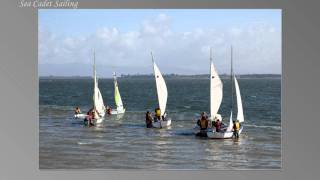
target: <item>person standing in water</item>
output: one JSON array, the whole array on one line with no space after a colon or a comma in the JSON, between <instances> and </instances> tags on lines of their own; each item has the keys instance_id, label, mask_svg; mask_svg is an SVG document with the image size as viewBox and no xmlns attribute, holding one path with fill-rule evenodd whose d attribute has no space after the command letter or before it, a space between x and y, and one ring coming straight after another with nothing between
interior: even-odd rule
<instances>
[{"instance_id":1,"label":"person standing in water","mask_svg":"<svg viewBox=\"0 0 320 180\"><path fill-rule=\"evenodd\" d=\"M208 118L207 117L205 112L202 112L200 118L199 120L198 118L197 124L200 128L201 129L207 129L208 125L205 125Z\"/></svg>"},{"instance_id":2,"label":"person standing in water","mask_svg":"<svg viewBox=\"0 0 320 180\"><path fill-rule=\"evenodd\" d=\"M205 112L202 112L201 115L200 119L198 119L197 123L200 128L200 132L197 133L196 136L205 137L207 137L207 131L209 124L209 122Z\"/></svg>"},{"instance_id":3,"label":"person standing in water","mask_svg":"<svg viewBox=\"0 0 320 180\"><path fill-rule=\"evenodd\" d=\"M87 113L87 115L84 121L88 123L86 124L93 126L94 125L93 121L95 113L95 112L94 108L91 108Z\"/></svg>"},{"instance_id":4,"label":"person standing in water","mask_svg":"<svg viewBox=\"0 0 320 180\"><path fill-rule=\"evenodd\" d=\"M160 121L161 119L161 111L159 107L155 109L155 119L156 121Z\"/></svg>"},{"instance_id":5,"label":"person standing in water","mask_svg":"<svg viewBox=\"0 0 320 180\"><path fill-rule=\"evenodd\" d=\"M74 109L76 110L74 111L76 115L79 114L81 114L81 111L79 107L78 106Z\"/></svg>"},{"instance_id":6,"label":"person standing in water","mask_svg":"<svg viewBox=\"0 0 320 180\"><path fill-rule=\"evenodd\" d=\"M233 121L233 135L237 140L239 137L239 131L241 127L241 125L238 119L237 121Z\"/></svg>"},{"instance_id":7,"label":"person standing in water","mask_svg":"<svg viewBox=\"0 0 320 180\"><path fill-rule=\"evenodd\" d=\"M221 126L222 124L218 118L217 121L215 123L216 132L220 132L221 130Z\"/></svg>"},{"instance_id":8,"label":"person standing in water","mask_svg":"<svg viewBox=\"0 0 320 180\"><path fill-rule=\"evenodd\" d=\"M197 123L200 127L200 130L207 130L209 124L208 119L205 112L203 112L202 111L201 116Z\"/></svg>"},{"instance_id":9,"label":"person standing in water","mask_svg":"<svg viewBox=\"0 0 320 180\"><path fill-rule=\"evenodd\" d=\"M107 105L106 110L107 114L110 115L112 110L112 108L111 107Z\"/></svg>"},{"instance_id":10,"label":"person standing in water","mask_svg":"<svg viewBox=\"0 0 320 180\"><path fill-rule=\"evenodd\" d=\"M152 122L152 117L149 111L146 112L146 118L145 116L146 120L145 118L146 123L146 127L148 128L152 128L153 127Z\"/></svg>"}]
</instances>

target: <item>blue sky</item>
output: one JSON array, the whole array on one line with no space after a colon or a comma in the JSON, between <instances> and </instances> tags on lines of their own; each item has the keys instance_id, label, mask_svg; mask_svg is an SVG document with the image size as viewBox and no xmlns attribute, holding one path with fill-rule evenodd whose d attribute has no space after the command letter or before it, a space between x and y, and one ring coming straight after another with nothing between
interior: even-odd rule
<instances>
[{"instance_id":1,"label":"blue sky","mask_svg":"<svg viewBox=\"0 0 320 180\"><path fill-rule=\"evenodd\" d=\"M235 68L239 74L252 73L281 73L281 10L273 9L254 10L250 9L235 10L219 9L187 9L179 10L157 9L103 9L99 10L91 9L60 10L56 9L40 9L38 14L39 38L39 75L91 75L91 69L86 70L92 59L92 49L96 48L97 58L97 63L103 70L100 76L110 76L111 71L120 71L120 73L152 73L150 55L150 51L154 52L156 60L161 70L165 73L192 74L199 74L208 73L208 63L209 47L213 47L215 54L215 64L219 73L228 73L230 68L228 48L233 45L235 52Z\"/></svg>"}]
</instances>

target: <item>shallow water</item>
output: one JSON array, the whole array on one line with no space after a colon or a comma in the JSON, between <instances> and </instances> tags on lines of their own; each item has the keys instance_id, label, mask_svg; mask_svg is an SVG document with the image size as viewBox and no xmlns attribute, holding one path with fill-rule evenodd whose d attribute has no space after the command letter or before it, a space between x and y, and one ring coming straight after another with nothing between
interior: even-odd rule
<instances>
[{"instance_id":1,"label":"shallow water","mask_svg":"<svg viewBox=\"0 0 320 180\"><path fill-rule=\"evenodd\" d=\"M281 116L280 99L281 83L280 79L239 79L245 115L244 129L239 140L211 140L195 137L192 132L195 121L200 112L209 110L209 83L207 79L166 79L169 93L167 108L169 115L172 119L172 127L168 129L147 129L144 125L144 114L146 110L152 111L156 104L155 83L153 79L119 79L119 86L121 95L127 110L123 116L106 116L103 123L95 127L87 127L83 125L82 121L73 119L73 108L78 105L84 110L88 110L91 105L92 91L92 79L40 79L40 139L39 160L40 168L48 169L81 169L85 168L94 169L277 169L281 168ZM220 112L227 122L231 107L230 88L230 80L224 80L224 97ZM99 85L105 102L113 106L113 84L111 79L101 79Z\"/></svg>"}]
</instances>

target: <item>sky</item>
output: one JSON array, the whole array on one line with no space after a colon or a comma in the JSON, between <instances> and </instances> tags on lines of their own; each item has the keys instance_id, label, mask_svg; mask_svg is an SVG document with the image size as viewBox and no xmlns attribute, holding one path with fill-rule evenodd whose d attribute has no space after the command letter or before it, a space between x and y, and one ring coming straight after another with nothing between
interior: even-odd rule
<instances>
[{"instance_id":1,"label":"sky","mask_svg":"<svg viewBox=\"0 0 320 180\"><path fill-rule=\"evenodd\" d=\"M209 65L210 46L213 50L213 62L219 74L230 73L230 47L233 47L233 65L235 74L281 74L281 10L276 9L182 9L64 9L38 9L38 62L39 76L92 76L93 50L95 50L96 58L97 74L101 77L111 77L114 70L119 74L149 74L153 72L150 52L152 51L156 62L163 74L173 73L190 75L195 74L209 74Z\"/></svg>"}]
</instances>

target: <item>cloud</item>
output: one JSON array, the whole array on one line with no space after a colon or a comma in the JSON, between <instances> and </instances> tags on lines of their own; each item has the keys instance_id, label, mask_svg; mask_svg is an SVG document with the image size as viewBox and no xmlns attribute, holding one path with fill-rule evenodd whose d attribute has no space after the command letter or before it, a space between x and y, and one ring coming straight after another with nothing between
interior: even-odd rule
<instances>
[{"instance_id":1,"label":"cloud","mask_svg":"<svg viewBox=\"0 0 320 180\"><path fill-rule=\"evenodd\" d=\"M84 36L58 35L39 24L39 71L40 75L67 75L91 75L84 71L78 70L82 68L71 69L76 64L85 68L92 64L92 52L94 48L96 52L97 64L102 67L108 67L128 73L141 72L146 73L152 73L150 51L153 51L156 60L161 70L165 73L191 74L208 73L209 69L209 48L214 47L214 62L219 73L228 73L230 70L230 46L233 45L234 49L234 64L236 73L281 73L281 29L265 22L252 22L236 26L231 26L226 29L217 27L213 28L191 27L183 31L174 31L171 18L165 14L160 14L154 18L142 21L139 28L134 31L123 31L115 27L104 27L99 29L90 35ZM55 65L56 70L48 68L42 69L40 67L47 67L50 65ZM59 65L65 69L65 73L58 69ZM105 73L104 76L111 76Z\"/></svg>"}]
</instances>

